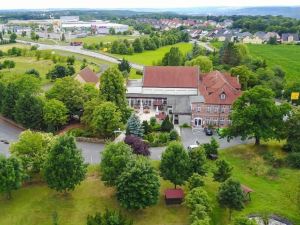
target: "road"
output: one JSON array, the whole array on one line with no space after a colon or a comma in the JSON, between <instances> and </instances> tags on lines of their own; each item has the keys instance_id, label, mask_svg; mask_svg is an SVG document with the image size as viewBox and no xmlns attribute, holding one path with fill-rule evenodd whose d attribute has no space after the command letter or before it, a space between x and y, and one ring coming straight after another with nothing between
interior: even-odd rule
<instances>
[{"instance_id":1,"label":"road","mask_svg":"<svg viewBox=\"0 0 300 225\"><path fill-rule=\"evenodd\" d=\"M86 162L92 164L99 163L101 159L100 156L104 148L104 144L83 142L77 142L77 146L82 150L82 154ZM182 128L181 131L181 137L183 145L186 147L199 141L201 144L210 142L211 137L205 135L204 131L194 132L189 128ZM6 140L10 143L17 141L20 134L22 130L0 119L0 140ZM253 143L252 141L242 141L238 138L234 139L228 143L226 139L219 139L216 134L214 136L220 144L221 149L227 148L232 146L240 144ZM166 147L158 147L154 148L150 148L151 156L149 157L153 160L160 160L162 154ZM9 156L9 145L2 142L0 142L0 154L5 154L3 155Z\"/></svg>"},{"instance_id":2,"label":"road","mask_svg":"<svg viewBox=\"0 0 300 225\"><path fill-rule=\"evenodd\" d=\"M210 52L214 52L215 51L214 48L211 47L208 43L199 41L199 40L192 39L190 42L191 43L195 43L195 42L199 45L203 47Z\"/></svg>"},{"instance_id":3,"label":"road","mask_svg":"<svg viewBox=\"0 0 300 225\"><path fill-rule=\"evenodd\" d=\"M96 58L113 63L118 64L120 59L119 59L103 54L82 49L82 47L80 46L71 46L55 45L51 45L38 43L20 40L17 40L18 44L19 43L34 45L38 45L38 49L41 50L59 50L71 52L80 54ZM142 65L137 64L133 63L130 63L132 68L143 71L144 66Z\"/></svg>"}]
</instances>

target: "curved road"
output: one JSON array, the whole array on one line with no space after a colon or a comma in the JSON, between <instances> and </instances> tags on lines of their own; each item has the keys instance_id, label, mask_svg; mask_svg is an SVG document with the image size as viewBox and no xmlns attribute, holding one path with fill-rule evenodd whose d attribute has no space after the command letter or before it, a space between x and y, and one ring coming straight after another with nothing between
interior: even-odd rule
<instances>
[{"instance_id":1,"label":"curved road","mask_svg":"<svg viewBox=\"0 0 300 225\"><path fill-rule=\"evenodd\" d=\"M21 40L17 40L18 43L28 44L33 45L37 45L39 50L59 50L71 52L80 54L96 58L113 63L118 64L120 59L110 56L107 55L82 49L82 47L80 46L72 46L54 45L44 44L33 42L25 41ZM139 70L143 70L144 66L142 65L137 64L133 63L130 63L132 68Z\"/></svg>"}]
</instances>

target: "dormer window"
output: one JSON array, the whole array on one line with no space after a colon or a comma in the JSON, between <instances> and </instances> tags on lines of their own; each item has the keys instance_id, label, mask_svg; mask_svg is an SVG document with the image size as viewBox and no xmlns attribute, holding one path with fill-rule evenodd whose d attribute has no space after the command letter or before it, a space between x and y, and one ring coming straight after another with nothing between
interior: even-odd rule
<instances>
[{"instance_id":1,"label":"dormer window","mask_svg":"<svg viewBox=\"0 0 300 225\"><path fill-rule=\"evenodd\" d=\"M224 94L223 92L220 96L221 101L222 100L225 100L226 98L225 92Z\"/></svg>"}]
</instances>

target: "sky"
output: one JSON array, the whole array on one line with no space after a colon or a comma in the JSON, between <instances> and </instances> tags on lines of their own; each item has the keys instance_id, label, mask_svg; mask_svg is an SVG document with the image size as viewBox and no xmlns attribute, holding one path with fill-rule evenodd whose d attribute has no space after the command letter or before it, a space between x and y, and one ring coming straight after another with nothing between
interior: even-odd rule
<instances>
[{"instance_id":1,"label":"sky","mask_svg":"<svg viewBox=\"0 0 300 225\"><path fill-rule=\"evenodd\" d=\"M2 1L0 9L35 9L58 8L98 8L102 9L117 8L175 8L199 7L218 6L234 6L236 7L243 6L291 6L300 5L300 0L10 0L6 1L4 0L0 0Z\"/></svg>"}]
</instances>

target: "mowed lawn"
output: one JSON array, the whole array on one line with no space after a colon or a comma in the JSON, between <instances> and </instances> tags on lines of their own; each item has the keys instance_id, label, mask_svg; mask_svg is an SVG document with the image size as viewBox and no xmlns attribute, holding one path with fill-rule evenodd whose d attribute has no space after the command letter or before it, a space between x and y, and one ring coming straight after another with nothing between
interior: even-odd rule
<instances>
[{"instance_id":1,"label":"mowed lawn","mask_svg":"<svg viewBox=\"0 0 300 225\"><path fill-rule=\"evenodd\" d=\"M143 65L150 66L152 65L163 58L166 53L170 51L171 47L178 47L180 50L184 55L192 50L192 44L190 43L177 43L177 44L166 46L160 48L152 51L145 51L141 53L135 53L132 55L123 55L115 54L113 55L119 58L124 58L131 62Z\"/></svg>"},{"instance_id":2,"label":"mowed lawn","mask_svg":"<svg viewBox=\"0 0 300 225\"><path fill-rule=\"evenodd\" d=\"M276 65L280 65L285 71L286 73L286 77L288 82L292 82L297 80L300 81L300 45L250 45L249 43L248 47L251 55L256 56L262 57L262 58L266 59L268 65L272 67Z\"/></svg>"},{"instance_id":3,"label":"mowed lawn","mask_svg":"<svg viewBox=\"0 0 300 225\"><path fill-rule=\"evenodd\" d=\"M118 210L133 220L135 225L187 225L189 211L183 206L165 206L163 193L166 188L174 187L173 185L161 179L160 199L158 205L142 210L131 212L121 208L116 198L114 189L105 187L101 181L98 172L98 166L90 166L88 175L85 181L79 186L68 196L63 196L48 188L44 183L28 185L18 190L13 192L13 199L7 200L1 197L0 200L0 224L21 225L52 225L52 213L57 212L59 219L59 224L68 225L84 225L86 222L86 216L99 211L103 212L106 208ZM233 173L233 177L254 190L251 196L253 201L248 202L244 210L240 212L234 212L233 217L241 215L247 215L255 213L273 213L286 218L295 224L300 224L300 211L297 205L297 188L300 183L300 171L283 168L279 169L276 176L271 177L262 172L264 172L271 168L266 162L262 160L262 154L267 151L271 151L276 155L283 156L279 144L272 144L267 147L263 147L258 149L253 146L247 145L243 145L220 151L220 157L229 161L234 168ZM205 179L205 189L208 193L211 199L213 208L211 216L212 220L211 225L225 225L229 224L228 217L228 211L220 208L216 199L216 194L219 187L219 183L213 181L211 172L214 166L214 162L209 161L210 171ZM153 161L153 165L158 169L159 161ZM259 174L255 176L253 168L256 168ZM252 171L249 167L251 163Z\"/></svg>"},{"instance_id":4,"label":"mowed lawn","mask_svg":"<svg viewBox=\"0 0 300 225\"><path fill-rule=\"evenodd\" d=\"M127 35L99 35L97 36L90 36L82 38L78 38L71 40L74 41L80 41L87 44L99 44L100 42L107 43L112 42L116 40L122 40L126 39L129 41L134 41L134 39L139 37L141 36Z\"/></svg>"}]
</instances>

